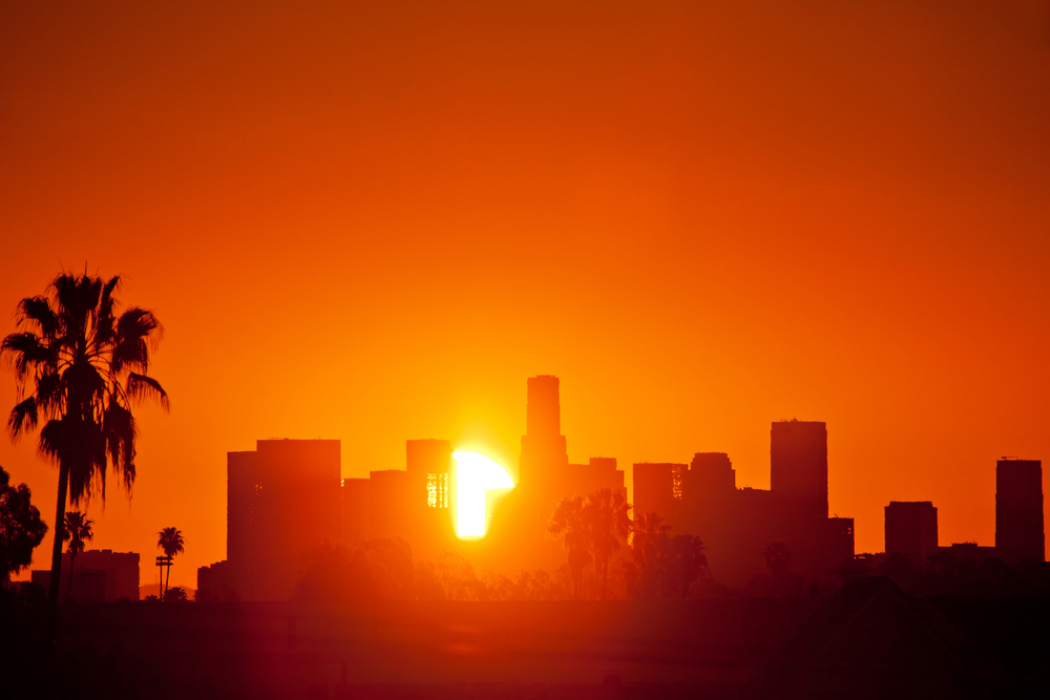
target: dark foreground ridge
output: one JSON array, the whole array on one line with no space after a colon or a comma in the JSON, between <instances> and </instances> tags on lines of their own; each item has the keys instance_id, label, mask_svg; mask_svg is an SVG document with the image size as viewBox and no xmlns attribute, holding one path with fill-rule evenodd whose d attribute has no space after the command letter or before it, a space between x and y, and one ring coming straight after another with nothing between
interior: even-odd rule
<instances>
[{"instance_id":1,"label":"dark foreground ridge","mask_svg":"<svg viewBox=\"0 0 1050 700\"><path fill-rule=\"evenodd\" d=\"M382 603L345 607L284 603L69 605L60 610L58 639L50 646L41 610L12 605L4 609L2 653L7 697L150 698L530 698L988 697L1045 696L1050 688L1050 598L953 599L909 597L884 577L851 580L832 598L819 597L593 602L500 602Z\"/></svg>"}]
</instances>

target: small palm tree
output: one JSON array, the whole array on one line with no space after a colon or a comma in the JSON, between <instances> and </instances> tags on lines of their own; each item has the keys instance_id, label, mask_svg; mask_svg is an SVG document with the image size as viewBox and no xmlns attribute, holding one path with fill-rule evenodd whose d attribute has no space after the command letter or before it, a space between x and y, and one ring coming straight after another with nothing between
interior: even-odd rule
<instances>
[{"instance_id":1,"label":"small palm tree","mask_svg":"<svg viewBox=\"0 0 1050 700\"><path fill-rule=\"evenodd\" d=\"M158 547L162 549L169 560L167 564L167 572L164 587L164 594L166 594L168 589L168 583L170 580L170 568L172 564L171 559L178 554L184 552L184 541L181 531L173 527L167 527L158 533Z\"/></svg>"},{"instance_id":2,"label":"small palm tree","mask_svg":"<svg viewBox=\"0 0 1050 700\"><path fill-rule=\"evenodd\" d=\"M631 525L629 513L631 505L627 503L622 491L613 492L610 488L603 488L590 495L583 510L583 515L587 528L590 548L602 575L602 586L601 597L603 601L606 596L609 560L613 553L619 549L620 541L626 541Z\"/></svg>"},{"instance_id":3,"label":"small palm tree","mask_svg":"<svg viewBox=\"0 0 1050 700\"><path fill-rule=\"evenodd\" d=\"M564 498L557 506L548 523L547 530L551 535L564 537L564 547L568 553L568 565L573 577L574 599L579 599L583 570L592 558L588 547L589 543L588 530L583 512L584 508L582 497L576 496L571 498Z\"/></svg>"},{"instance_id":4,"label":"small palm tree","mask_svg":"<svg viewBox=\"0 0 1050 700\"><path fill-rule=\"evenodd\" d=\"M152 312L132 306L118 316L116 292L122 280L116 276L107 281L87 275L63 274L55 278L44 295L24 298L17 309L20 331L7 336L0 345L0 354L12 356L19 400L11 412L7 428L14 439L36 427L40 419L47 420L39 434L39 451L59 466L58 495L49 602L53 612L58 600L67 495L71 506L98 491L105 502L107 464L119 475L128 494L136 477L135 444L137 431L131 408L136 401L149 398L158 399L166 411L169 399L160 384L147 374L153 350L162 330Z\"/></svg>"},{"instance_id":5,"label":"small palm tree","mask_svg":"<svg viewBox=\"0 0 1050 700\"><path fill-rule=\"evenodd\" d=\"M706 547L700 538L685 534L674 536L671 542L676 561L676 566L680 576L682 599L687 598L690 585L701 573L707 566Z\"/></svg>"},{"instance_id":6,"label":"small palm tree","mask_svg":"<svg viewBox=\"0 0 1050 700\"><path fill-rule=\"evenodd\" d=\"M666 569L669 544L668 532L672 527L663 523L661 517L654 513L637 515L633 523L631 544L636 567L638 572L641 597L655 597L659 594L662 579Z\"/></svg>"},{"instance_id":7,"label":"small palm tree","mask_svg":"<svg viewBox=\"0 0 1050 700\"><path fill-rule=\"evenodd\" d=\"M84 513L77 511L65 513L65 526L62 538L70 543L67 550L71 557L70 566L69 581L67 587L67 602L71 597L71 589L75 568L75 557L85 549L85 542L93 539L93 521L85 517Z\"/></svg>"},{"instance_id":8,"label":"small palm tree","mask_svg":"<svg viewBox=\"0 0 1050 700\"><path fill-rule=\"evenodd\" d=\"M768 545L763 552L767 568L773 576L778 578L787 572L790 565L791 556L792 556L785 543L781 541L777 541Z\"/></svg>"},{"instance_id":9,"label":"small palm tree","mask_svg":"<svg viewBox=\"0 0 1050 700\"><path fill-rule=\"evenodd\" d=\"M188 602L188 596L184 588L176 586L167 590L164 595L163 601L167 603L171 603Z\"/></svg>"}]
</instances>

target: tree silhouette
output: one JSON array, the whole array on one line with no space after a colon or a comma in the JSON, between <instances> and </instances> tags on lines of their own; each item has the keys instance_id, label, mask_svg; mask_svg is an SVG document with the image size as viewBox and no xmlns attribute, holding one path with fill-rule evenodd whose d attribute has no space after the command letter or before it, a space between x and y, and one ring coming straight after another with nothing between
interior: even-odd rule
<instances>
[{"instance_id":1,"label":"tree silhouette","mask_svg":"<svg viewBox=\"0 0 1050 700\"><path fill-rule=\"evenodd\" d=\"M65 526L62 538L70 543L67 549L71 557L69 579L67 586L67 602L70 598L72 582L75 569L75 558L77 554L83 552L85 548L85 542L93 539L92 525L93 521L86 518L84 513L77 511L65 513Z\"/></svg>"},{"instance_id":2,"label":"tree silhouette","mask_svg":"<svg viewBox=\"0 0 1050 700\"><path fill-rule=\"evenodd\" d=\"M107 462L122 478L124 488L129 494L135 478L135 448L136 428L130 405L143 398L155 398L167 411L168 397L159 383L147 375L151 351L160 336L161 326L151 312L133 306L116 317L119 276L104 282L102 278L62 274L50 284L45 295L24 298L18 306L19 326L25 329L7 336L0 345L0 353L13 356L19 400L11 412L8 427L13 439L35 428L41 415L48 421L40 430L39 450L59 465L58 495L49 602L53 608L57 605L67 493L71 505L99 490L104 503ZM33 392L25 398L28 385Z\"/></svg>"},{"instance_id":3,"label":"tree silhouette","mask_svg":"<svg viewBox=\"0 0 1050 700\"><path fill-rule=\"evenodd\" d=\"M170 580L170 570L172 563L171 559L178 554L184 552L184 541L181 531L173 527L167 527L158 533L158 547L162 549L164 553L169 559L167 563L167 572L164 585L164 595L168 590L168 583Z\"/></svg>"},{"instance_id":4,"label":"tree silhouette","mask_svg":"<svg viewBox=\"0 0 1050 700\"><path fill-rule=\"evenodd\" d=\"M671 541L671 547L675 557L675 567L679 576L682 598L687 598L690 585L700 574L707 567L706 548L701 539L687 534L682 534L674 537Z\"/></svg>"},{"instance_id":5,"label":"tree silhouette","mask_svg":"<svg viewBox=\"0 0 1050 700\"><path fill-rule=\"evenodd\" d=\"M181 587L176 586L165 591L163 601L167 603L171 603L188 602L188 596L185 590Z\"/></svg>"},{"instance_id":6,"label":"tree silhouette","mask_svg":"<svg viewBox=\"0 0 1050 700\"><path fill-rule=\"evenodd\" d=\"M583 570L592 558L589 548L589 535L584 513L583 499L579 496L561 499L548 523L547 531L556 537L564 536L564 547L568 553L568 565L573 578L573 598L579 599Z\"/></svg>"},{"instance_id":7,"label":"tree silhouette","mask_svg":"<svg viewBox=\"0 0 1050 700\"><path fill-rule=\"evenodd\" d=\"M765 563L767 568L774 577L779 577L786 573L790 565L791 557L792 556L785 543L781 541L777 541L768 545L763 552Z\"/></svg>"},{"instance_id":8,"label":"tree silhouette","mask_svg":"<svg viewBox=\"0 0 1050 700\"><path fill-rule=\"evenodd\" d=\"M39 510L30 503L31 492L24 483L14 487L9 484L10 477L4 469L0 466L0 584L6 583L11 573L16 573L31 563L33 550L38 546L46 534L48 527L40 518Z\"/></svg>"},{"instance_id":9,"label":"tree silhouette","mask_svg":"<svg viewBox=\"0 0 1050 700\"><path fill-rule=\"evenodd\" d=\"M414 570L411 546L402 537L396 536L392 538L379 538L363 543L359 550L358 555L364 558L376 585L375 592L380 599L397 600L408 600L413 598Z\"/></svg>"},{"instance_id":10,"label":"tree silhouette","mask_svg":"<svg viewBox=\"0 0 1050 700\"><path fill-rule=\"evenodd\" d=\"M668 532L670 526L662 523L662 518L654 513L638 515L633 522L632 535L632 549L634 561L638 571L640 592L641 597L656 597L659 591L662 577L664 572L669 544Z\"/></svg>"},{"instance_id":11,"label":"tree silhouette","mask_svg":"<svg viewBox=\"0 0 1050 700\"><path fill-rule=\"evenodd\" d=\"M587 530L590 550L602 575L601 599L605 600L607 587L609 560L613 553L619 549L621 540L626 541L631 525L629 513L631 507L620 490L615 492L608 488L603 488L590 495L583 509L583 517Z\"/></svg>"}]
</instances>

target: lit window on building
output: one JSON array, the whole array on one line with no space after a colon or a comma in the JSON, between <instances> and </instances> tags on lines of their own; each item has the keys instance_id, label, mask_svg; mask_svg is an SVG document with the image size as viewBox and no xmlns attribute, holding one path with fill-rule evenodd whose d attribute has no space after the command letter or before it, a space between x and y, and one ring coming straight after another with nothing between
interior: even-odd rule
<instances>
[{"instance_id":1,"label":"lit window on building","mask_svg":"<svg viewBox=\"0 0 1050 700\"><path fill-rule=\"evenodd\" d=\"M673 491L673 498L677 500L681 500L683 491L683 473L686 467L685 465L672 465Z\"/></svg>"},{"instance_id":2,"label":"lit window on building","mask_svg":"<svg viewBox=\"0 0 1050 700\"><path fill-rule=\"evenodd\" d=\"M449 473L427 473L427 506L433 508L448 508L449 484Z\"/></svg>"}]
</instances>

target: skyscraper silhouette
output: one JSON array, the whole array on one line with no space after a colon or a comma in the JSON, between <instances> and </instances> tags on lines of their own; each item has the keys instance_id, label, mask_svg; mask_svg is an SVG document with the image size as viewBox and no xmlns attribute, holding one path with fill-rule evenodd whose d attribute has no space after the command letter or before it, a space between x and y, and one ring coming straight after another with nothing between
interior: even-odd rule
<instances>
[{"instance_id":1,"label":"skyscraper silhouette","mask_svg":"<svg viewBox=\"0 0 1050 700\"><path fill-rule=\"evenodd\" d=\"M526 433L522 438L518 486L528 491L548 491L563 476L568 464L566 440L560 432L559 380L556 376L542 375L527 379L527 412Z\"/></svg>"},{"instance_id":2,"label":"skyscraper silhouette","mask_svg":"<svg viewBox=\"0 0 1050 700\"><path fill-rule=\"evenodd\" d=\"M793 421L773 422L771 430L771 490L778 501L794 516L808 519L825 519L828 515L828 469L827 432L825 422Z\"/></svg>"},{"instance_id":3,"label":"skyscraper silhouette","mask_svg":"<svg viewBox=\"0 0 1050 700\"><path fill-rule=\"evenodd\" d=\"M340 538L340 444L338 440L258 440L256 451L228 453L228 531L227 552L233 589L245 600L279 600L288 598L298 580L304 556L326 542L338 542Z\"/></svg>"},{"instance_id":4,"label":"skyscraper silhouette","mask_svg":"<svg viewBox=\"0 0 1050 700\"><path fill-rule=\"evenodd\" d=\"M771 490L736 487L733 465L726 453L697 453L690 464L634 464L635 514L654 512L677 533L697 535L705 542L710 570L720 580L743 586L750 578L765 571L763 549L773 542L782 542L791 554L791 572L824 577L854 556L853 519L828 517L828 485L827 430L824 422L789 421L771 424Z\"/></svg>"},{"instance_id":5,"label":"skyscraper silhouette","mask_svg":"<svg viewBox=\"0 0 1050 700\"><path fill-rule=\"evenodd\" d=\"M1036 460L1002 459L997 462L996 479L996 528L995 543L997 556L1007 562L1012 563L1026 559L1044 561L1044 529L1041 461Z\"/></svg>"}]
</instances>

